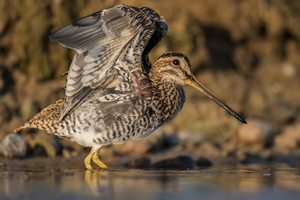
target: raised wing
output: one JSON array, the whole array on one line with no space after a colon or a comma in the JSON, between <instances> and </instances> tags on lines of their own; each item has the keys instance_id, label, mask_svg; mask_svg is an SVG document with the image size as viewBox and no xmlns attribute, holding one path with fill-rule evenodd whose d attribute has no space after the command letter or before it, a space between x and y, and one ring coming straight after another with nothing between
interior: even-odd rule
<instances>
[{"instance_id":1,"label":"raised wing","mask_svg":"<svg viewBox=\"0 0 300 200\"><path fill-rule=\"evenodd\" d=\"M150 67L146 65L149 51L157 44L167 31L167 24L164 19L151 9L143 7L139 8L125 5L119 5L112 8L101 11L79 19L55 32L50 35L50 39L76 51L77 53L74 57L68 73L65 93L66 97L62 113L60 119L70 112L96 90L100 90L106 88L109 83L116 78L116 71L114 67L117 61L126 59L126 63L122 69L125 74L133 79L137 79L143 74L147 73ZM133 80L134 84L141 80ZM131 75L134 70L135 76Z\"/></svg>"}]
</instances>

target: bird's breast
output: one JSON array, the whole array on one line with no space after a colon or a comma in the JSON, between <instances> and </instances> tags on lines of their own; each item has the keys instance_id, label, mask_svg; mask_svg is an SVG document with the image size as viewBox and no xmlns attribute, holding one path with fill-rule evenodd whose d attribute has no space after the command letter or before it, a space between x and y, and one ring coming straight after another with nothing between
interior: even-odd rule
<instances>
[{"instance_id":1,"label":"bird's breast","mask_svg":"<svg viewBox=\"0 0 300 200\"><path fill-rule=\"evenodd\" d=\"M174 118L177 114L182 108L184 104L185 100L185 96L183 88L179 86L175 86L171 87L168 87L168 89L163 89L160 93L157 107L158 113L159 116L163 123L164 123Z\"/></svg>"}]
</instances>

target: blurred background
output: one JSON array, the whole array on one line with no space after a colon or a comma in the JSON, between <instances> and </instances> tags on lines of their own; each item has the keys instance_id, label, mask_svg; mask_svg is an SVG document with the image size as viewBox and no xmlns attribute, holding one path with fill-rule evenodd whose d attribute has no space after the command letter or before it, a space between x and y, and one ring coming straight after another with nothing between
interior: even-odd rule
<instances>
[{"instance_id":1,"label":"blurred background","mask_svg":"<svg viewBox=\"0 0 300 200\"><path fill-rule=\"evenodd\" d=\"M157 131L146 139L106 148L103 153L107 160L112 159L119 155L139 156L148 155L155 157L158 152L160 156L177 155L184 153L194 158L207 158L211 159L232 158L237 162L247 163L256 162L282 161L292 163L300 160L300 19L300 5L298 1L288 0L175 0L160 1L156 0L126 0L122 1L114 0L26 0L22 0L0 1L0 138L1 139L35 115L44 107L63 97L65 80L63 74L67 71L74 52L48 40L48 34L78 18L120 3L151 7L164 17L169 22L169 31L167 35L150 54L152 62L165 51L177 51L185 54L190 58L193 70L199 80L219 97L245 116L249 123L243 126L215 104L191 88L186 88L186 104L177 118ZM74 157L86 152L83 148L75 144L38 131L29 130L20 136L26 141L27 150L24 156ZM2 154L11 157L2 144Z\"/></svg>"}]
</instances>

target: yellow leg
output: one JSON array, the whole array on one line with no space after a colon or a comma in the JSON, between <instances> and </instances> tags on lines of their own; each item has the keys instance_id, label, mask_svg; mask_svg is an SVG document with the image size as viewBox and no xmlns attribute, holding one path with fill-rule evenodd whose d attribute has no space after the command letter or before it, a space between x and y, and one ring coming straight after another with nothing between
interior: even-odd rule
<instances>
[{"instance_id":1,"label":"yellow leg","mask_svg":"<svg viewBox=\"0 0 300 200\"><path fill-rule=\"evenodd\" d=\"M93 153L92 158L92 159L96 165L97 164L101 169L107 169L108 167L99 159L98 155L98 151L97 151Z\"/></svg>"},{"instance_id":2,"label":"yellow leg","mask_svg":"<svg viewBox=\"0 0 300 200\"><path fill-rule=\"evenodd\" d=\"M87 170L93 170L91 163L91 161L92 157L95 152L90 152L86 158L84 159L84 163Z\"/></svg>"}]
</instances>

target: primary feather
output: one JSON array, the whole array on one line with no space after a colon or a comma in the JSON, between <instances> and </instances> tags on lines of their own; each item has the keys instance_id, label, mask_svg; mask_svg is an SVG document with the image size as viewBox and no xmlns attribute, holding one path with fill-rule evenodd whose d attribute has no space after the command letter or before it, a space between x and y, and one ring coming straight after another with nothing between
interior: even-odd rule
<instances>
[{"instance_id":1,"label":"primary feather","mask_svg":"<svg viewBox=\"0 0 300 200\"><path fill-rule=\"evenodd\" d=\"M144 80L146 78L150 68L147 55L153 46L155 46L167 31L167 24L165 20L152 10L148 8L142 8L130 7L126 5L118 5L118 6L95 13L77 20L55 32L50 37L51 40L59 43L68 48L74 49L77 53L74 57L67 76L67 81L65 93L66 96L62 112L60 116L61 120L85 100L90 95L97 90L117 90L134 94L135 87L129 87L135 84L142 86L148 82ZM117 72L122 69L122 73ZM115 64L118 63L117 69Z\"/></svg>"}]
</instances>

